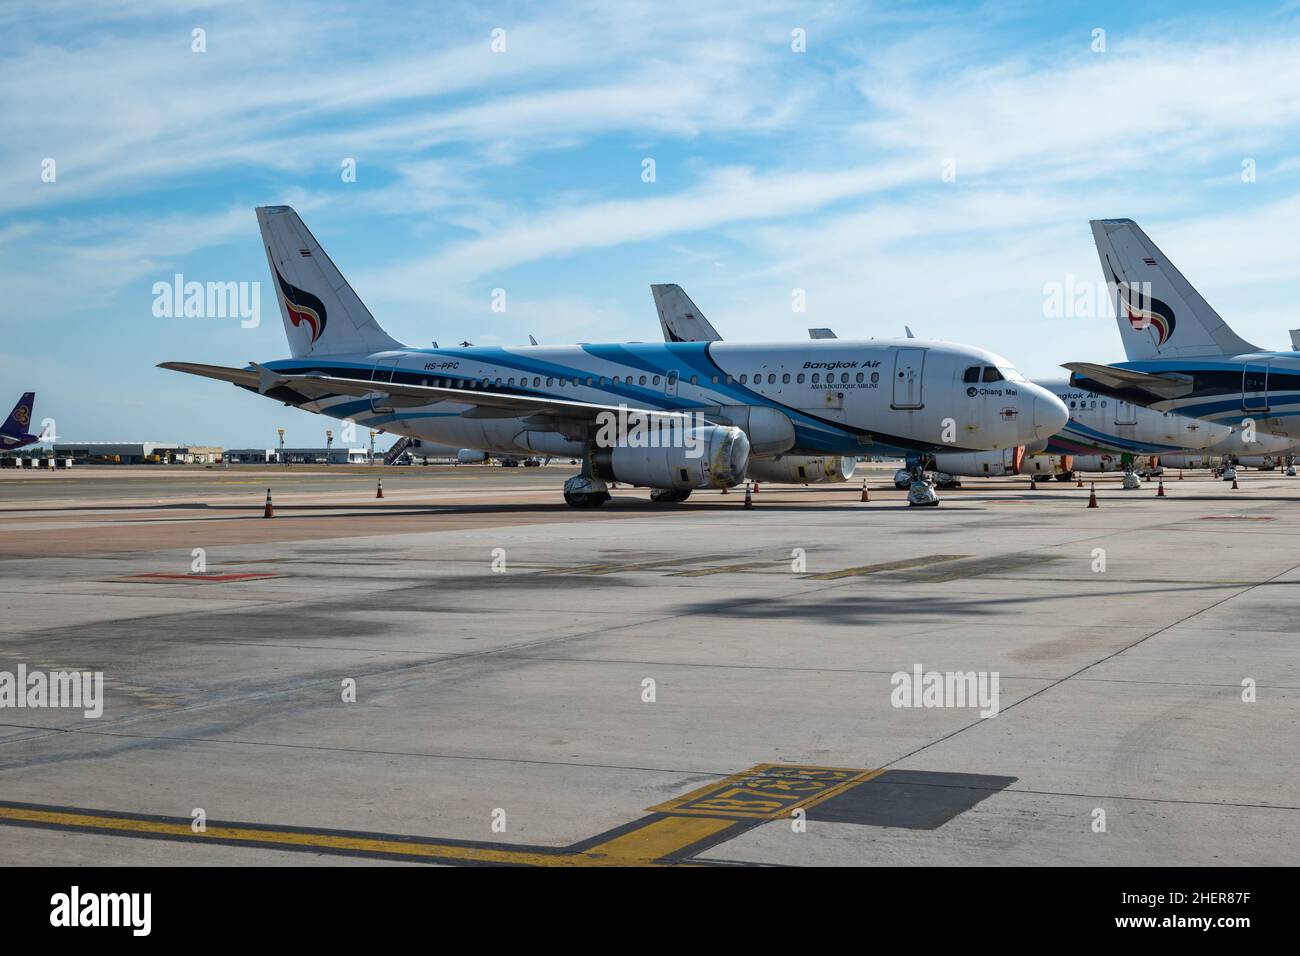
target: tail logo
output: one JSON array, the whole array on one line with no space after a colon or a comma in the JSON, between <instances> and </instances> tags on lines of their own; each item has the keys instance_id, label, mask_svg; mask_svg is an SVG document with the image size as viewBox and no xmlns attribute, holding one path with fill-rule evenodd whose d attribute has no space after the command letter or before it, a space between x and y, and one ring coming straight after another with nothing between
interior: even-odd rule
<instances>
[{"instance_id":1,"label":"tail logo","mask_svg":"<svg viewBox=\"0 0 1300 956\"><path fill-rule=\"evenodd\" d=\"M1131 300L1125 300L1124 305L1129 323L1135 330L1155 329L1158 346L1166 343L1173 333L1176 323L1174 314L1167 304L1157 299L1148 297L1146 300L1152 308L1146 309L1135 306Z\"/></svg>"},{"instance_id":2,"label":"tail logo","mask_svg":"<svg viewBox=\"0 0 1300 956\"><path fill-rule=\"evenodd\" d=\"M26 427L30 421L30 409L24 405L20 405L13 411L13 417L17 424Z\"/></svg>"},{"instance_id":3,"label":"tail logo","mask_svg":"<svg viewBox=\"0 0 1300 956\"><path fill-rule=\"evenodd\" d=\"M319 339L325 330L327 321L327 312L321 300L305 290L300 289L287 282L277 269L276 277L291 323L296 327L306 322L311 332L311 340L313 344Z\"/></svg>"},{"instance_id":4,"label":"tail logo","mask_svg":"<svg viewBox=\"0 0 1300 956\"><path fill-rule=\"evenodd\" d=\"M1112 289L1122 302L1129 323L1135 330L1154 329L1157 336L1157 346L1165 344L1171 337L1177 325L1173 310L1164 302L1139 290L1134 289L1129 283L1120 281L1112 267L1110 271Z\"/></svg>"}]
</instances>

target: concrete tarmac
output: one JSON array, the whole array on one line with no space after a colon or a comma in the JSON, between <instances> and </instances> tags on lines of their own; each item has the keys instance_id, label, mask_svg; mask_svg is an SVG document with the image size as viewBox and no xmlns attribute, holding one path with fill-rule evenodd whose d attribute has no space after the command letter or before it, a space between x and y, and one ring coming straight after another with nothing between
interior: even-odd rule
<instances>
[{"instance_id":1,"label":"concrete tarmac","mask_svg":"<svg viewBox=\"0 0 1300 956\"><path fill-rule=\"evenodd\" d=\"M1123 492L1114 476L1097 480L1098 508L1072 483L969 479L936 509L909 509L882 467L869 471L870 502L860 502L861 483L806 487L763 485L746 511L742 494L697 493L683 505L653 505L644 490L623 488L599 511L569 510L558 493L570 465L538 468L80 468L67 473L0 473L0 863L238 865L360 862L557 865L696 863L825 865L1294 864L1300 860L1300 507L1300 479L1242 470L1238 490L1201 472ZM21 666L29 672L103 672L103 716L70 707L15 707L2 683ZM993 717L949 686L930 696L929 672L960 674L998 696ZM919 667L917 706L897 706ZM261 518L268 485L276 518Z\"/></svg>"}]
</instances>

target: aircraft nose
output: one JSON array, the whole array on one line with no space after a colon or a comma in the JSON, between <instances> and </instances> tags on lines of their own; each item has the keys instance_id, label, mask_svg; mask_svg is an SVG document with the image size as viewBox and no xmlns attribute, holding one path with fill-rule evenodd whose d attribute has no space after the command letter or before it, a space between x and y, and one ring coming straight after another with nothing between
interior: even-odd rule
<instances>
[{"instance_id":1,"label":"aircraft nose","mask_svg":"<svg viewBox=\"0 0 1300 956\"><path fill-rule=\"evenodd\" d=\"M1063 401L1046 389L1035 386L1032 417L1034 436L1040 440L1048 438L1062 430L1068 421L1069 413Z\"/></svg>"}]
</instances>

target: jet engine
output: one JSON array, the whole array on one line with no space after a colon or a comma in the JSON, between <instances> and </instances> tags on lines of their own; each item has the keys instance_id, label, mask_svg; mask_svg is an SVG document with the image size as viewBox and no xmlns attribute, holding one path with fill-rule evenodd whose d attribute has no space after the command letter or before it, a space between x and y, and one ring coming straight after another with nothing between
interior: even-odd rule
<instances>
[{"instance_id":1,"label":"jet engine","mask_svg":"<svg viewBox=\"0 0 1300 956\"><path fill-rule=\"evenodd\" d=\"M736 486L744 479L749 461L750 445L743 429L724 426L705 426L682 431L682 440L671 447L636 447L626 446L596 447L592 459L595 473L600 479L653 488L686 490L700 488Z\"/></svg>"},{"instance_id":2,"label":"jet engine","mask_svg":"<svg viewBox=\"0 0 1300 956\"><path fill-rule=\"evenodd\" d=\"M796 484L837 483L846 481L852 477L856 464L856 458L841 456L801 456L783 455L775 458L751 459L748 468L748 477L759 481Z\"/></svg>"},{"instance_id":3,"label":"jet engine","mask_svg":"<svg viewBox=\"0 0 1300 956\"><path fill-rule=\"evenodd\" d=\"M1193 454L1173 455L1161 454L1160 459L1161 464L1167 468L1183 470L1185 469L1216 468L1221 461L1221 457L1201 452Z\"/></svg>"},{"instance_id":4,"label":"jet engine","mask_svg":"<svg viewBox=\"0 0 1300 956\"><path fill-rule=\"evenodd\" d=\"M995 477L1020 474L1026 451L1022 445L1011 448L989 451L960 453L938 454L934 456L934 470L943 474L959 476L986 476Z\"/></svg>"},{"instance_id":5,"label":"jet engine","mask_svg":"<svg viewBox=\"0 0 1300 956\"><path fill-rule=\"evenodd\" d=\"M1076 470L1086 472L1117 472L1125 470L1123 456L1104 454L1102 455L1076 455L1074 459Z\"/></svg>"}]
</instances>

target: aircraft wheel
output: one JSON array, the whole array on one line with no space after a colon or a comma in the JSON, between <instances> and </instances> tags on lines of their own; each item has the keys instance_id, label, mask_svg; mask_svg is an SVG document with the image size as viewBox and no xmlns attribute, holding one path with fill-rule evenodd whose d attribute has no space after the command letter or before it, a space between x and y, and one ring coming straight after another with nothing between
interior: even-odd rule
<instances>
[{"instance_id":1,"label":"aircraft wheel","mask_svg":"<svg viewBox=\"0 0 1300 956\"><path fill-rule=\"evenodd\" d=\"M908 505L915 507L925 507L938 506L940 502L934 491L934 487L928 482L921 480L911 483L908 494Z\"/></svg>"},{"instance_id":2,"label":"aircraft wheel","mask_svg":"<svg viewBox=\"0 0 1300 956\"><path fill-rule=\"evenodd\" d=\"M691 489L651 489L650 498L653 502L660 503L678 503L686 501L691 493Z\"/></svg>"},{"instance_id":3,"label":"aircraft wheel","mask_svg":"<svg viewBox=\"0 0 1300 956\"><path fill-rule=\"evenodd\" d=\"M564 491L565 502L571 507L578 508L593 508L601 506L611 498L608 492L582 493L576 493Z\"/></svg>"}]
</instances>

